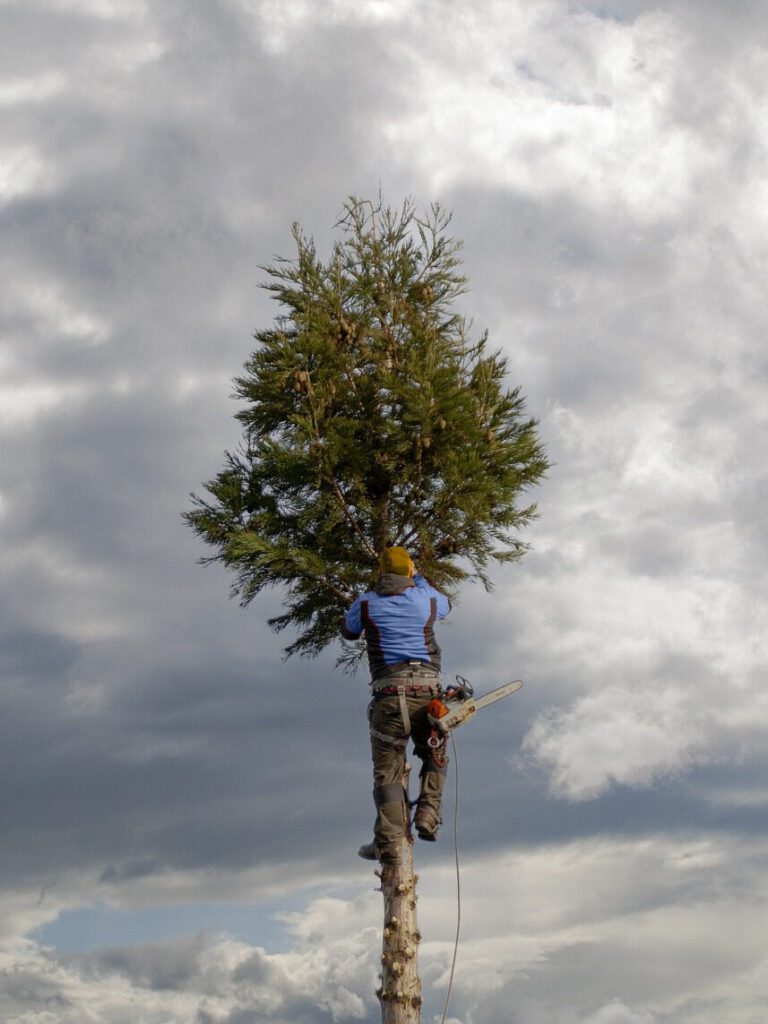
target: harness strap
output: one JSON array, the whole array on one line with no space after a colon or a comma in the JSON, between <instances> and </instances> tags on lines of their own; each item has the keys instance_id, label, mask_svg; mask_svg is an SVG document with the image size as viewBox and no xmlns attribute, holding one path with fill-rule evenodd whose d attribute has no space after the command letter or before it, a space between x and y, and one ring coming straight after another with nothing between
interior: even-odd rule
<instances>
[{"instance_id":1,"label":"harness strap","mask_svg":"<svg viewBox=\"0 0 768 1024\"><path fill-rule=\"evenodd\" d=\"M399 698L400 708L402 717L404 734L406 737L410 735L411 727L410 718L405 696L406 688L402 685L397 686L397 691Z\"/></svg>"},{"instance_id":2,"label":"harness strap","mask_svg":"<svg viewBox=\"0 0 768 1024\"><path fill-rule=\"evenodd\" d=\"M370 731L370 735L374 738L397 747L405 748L407 745L407 740L381 733L371 728Z\"/></svg>"}]
</instances>

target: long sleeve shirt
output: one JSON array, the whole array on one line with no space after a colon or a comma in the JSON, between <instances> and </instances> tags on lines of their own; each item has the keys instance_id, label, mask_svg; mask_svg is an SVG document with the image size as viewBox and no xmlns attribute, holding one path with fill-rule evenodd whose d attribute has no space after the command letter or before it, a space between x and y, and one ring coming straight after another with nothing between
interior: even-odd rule
<instances>
[{"instance_id":1,"label":"long sleeve shirt","mask_svg":"<svg viewBox=\"0 0 768 1024\"><path fill-rule=\"evenodd\" d=\"M430 585L418 572L413 578L383 574L374 589L358 597L346 613L341 633L348 639L356 639L365 634L372 679L392 674L401 663L419 662L439 673L441 665L441 651L434 634L434 622L447 616L451 606L448 597Z\"/></svg>"}]
</instances>

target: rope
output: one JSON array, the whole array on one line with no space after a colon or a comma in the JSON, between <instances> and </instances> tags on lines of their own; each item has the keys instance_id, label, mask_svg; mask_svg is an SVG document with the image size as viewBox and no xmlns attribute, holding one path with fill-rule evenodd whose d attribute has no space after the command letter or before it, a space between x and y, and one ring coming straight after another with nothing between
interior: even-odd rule
<instances>
[{"instance_id":1,"label":"rope","mask_svg":"<svg viewBox=\"0 0 768 1024\"><path fill-rule=\"evenodd\" d=\"M451 966L447 993L442 1015L441 1024L445 1024L452 988L457 957L461 920L461 885L458 844L458 818L459 796L459 769L456 745L454 735L451 730L450 734L455 768L455 784L454 817L453 829L454 833L454 848L456 879L457 903L457 911L456 930L453 955Z\"/></svg>"}]
</instances>

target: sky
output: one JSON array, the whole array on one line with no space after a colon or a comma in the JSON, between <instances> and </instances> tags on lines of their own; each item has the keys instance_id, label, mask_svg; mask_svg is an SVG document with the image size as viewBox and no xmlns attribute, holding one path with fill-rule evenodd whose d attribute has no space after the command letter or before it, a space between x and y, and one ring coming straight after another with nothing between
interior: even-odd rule
<instances>
[{"instance_id":1,"label":"sky","mask_svg":"<svg viewBox=\"0 0 768 1024\"><path fill-rule=\"evenodd\" d=\"M279 591L239 608L224 569L196 564L204 549L180 517L240 437L231 383L275 313L259 266L292 253L291 223L298 220L326 255L348 194L450 209L471 287L461 308L505 355L552 460L523 561L495 571L493 593L468 584L440 632L445 672L466 675L480 692L519 676L524 689L456 734L462 930L448 1024L757 1024L768 1017L768 776L766 451L768 358L763 287L768 267L768 12L761 0L315 0L0 0L3 46L0 88L0 802L0 1019L20 1024L375 1024L381 900L371 866L355 856L372 828L365 678L335 671L335 653L286 661L265 620L280 610ZM440 843L416 846L425 1024L440 1024L458 907L453 852L454 771Z\"/></svg>"}]
</instances>

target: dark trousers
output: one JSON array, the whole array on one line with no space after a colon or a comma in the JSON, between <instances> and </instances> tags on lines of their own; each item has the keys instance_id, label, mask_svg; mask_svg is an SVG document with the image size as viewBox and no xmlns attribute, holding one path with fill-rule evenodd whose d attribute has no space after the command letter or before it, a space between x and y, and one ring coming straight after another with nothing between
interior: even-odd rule
<instances>
[{"instance_id":1,"label":"dark trousers","mask_svg":"<svg viewBox=\"0 0 768 1024\"><path fill-rule=\"evenodd\" d=\"M409 814L402 785L408 738L405 734L400 698L397 694L374 697L370 704L368 711L370 725L374 783L374 800L377 811L374 833L375 842L381 849L399 841L407 831ZM415 752L422 762L418 806L432 810L439 822L442 793L446 778L447 760L444 756L444 746L436 751L427 744L432 729L427 717L427 709L432 696L428 693L406 693L405 697L410 723L409 735L414 745ZM407 685L407 680L386 679L387 686ZM429 683L429 678L420 678L419 684Z\"/></svg>"}]
</instances>

